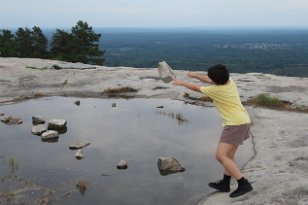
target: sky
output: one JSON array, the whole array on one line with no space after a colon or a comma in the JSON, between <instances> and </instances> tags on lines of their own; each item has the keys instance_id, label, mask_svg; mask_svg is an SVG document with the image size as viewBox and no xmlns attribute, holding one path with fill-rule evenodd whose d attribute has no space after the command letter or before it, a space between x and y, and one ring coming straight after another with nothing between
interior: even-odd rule
<instances>
[{"instance_id":1,"label":"sky","mask_svg":"<svg viewBox=\"0 0 308 205\"><path fill-rule=\"evenodd\" d=\"M308 28L308 0L0 0L0 28L33 27L34 25L44 28L65 28L74 26L78 20L86 21L93 27L130 27L134 28L138 27L157 28L200 27L276 27L280 28L291 27L304 27Z\"/></svg>"}]
</instances>

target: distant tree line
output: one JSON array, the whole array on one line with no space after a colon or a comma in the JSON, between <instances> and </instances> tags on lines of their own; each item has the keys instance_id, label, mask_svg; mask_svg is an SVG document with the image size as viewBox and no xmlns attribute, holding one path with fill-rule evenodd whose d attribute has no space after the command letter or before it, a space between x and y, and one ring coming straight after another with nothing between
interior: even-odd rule
<instances>
[{"instance_id":1,"label":"distant tree line","mask_svg":"<svg viewBox=\"0 0 308 205\"><path fill-rule=\"evenodd\" d=\"M6 29L0 30L0 57L15 57L34 58L53 59L71 62L79 62L91 64L103 65L104 61L104 51L99 46L99 40L101 35L94 32L91 26L86 23L88 22L78 21L76 25L72 28L70 33L60 29L56 29L55 33L53 33L50 44L40 28L35 25L32 30L26 27L17 29L15 34L11 31Z\"/></svg>"}]
</instances>

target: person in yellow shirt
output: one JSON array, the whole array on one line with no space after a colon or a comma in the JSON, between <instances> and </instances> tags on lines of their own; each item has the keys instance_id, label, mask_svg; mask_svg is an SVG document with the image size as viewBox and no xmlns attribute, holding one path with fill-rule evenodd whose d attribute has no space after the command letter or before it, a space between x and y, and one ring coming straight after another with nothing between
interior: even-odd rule
<instances>
[{"instance_id":1,"label":"person in yellow shirt","mask_svg":"<svg viewBox=\"0 0 308 205\"><path fill-rule=\"evenodd\" d=\"M173 85L182 86L195 91L203 93L212 99L215 106L218 110L224 126L216 152L216 159L224 166L224 174L223 179L216 182L209 183L209 186L221 192L230 192L230 182L231 176L237 180L238 184L238 188L229 195L231 197L237 197L253 190L252 186L246 178L245 179L235 162L234 156L238 148L250 135L250 125L251 123L250 118L240 99L236 84L229 76L229 72L225 66L221 64L217 64L209 67L207 75L199 74L195 72L188 72L186 76L194 78L211 85L205 86L201 86L188 82L176 79L173 81Z\"/></svg>"}]
</instances>

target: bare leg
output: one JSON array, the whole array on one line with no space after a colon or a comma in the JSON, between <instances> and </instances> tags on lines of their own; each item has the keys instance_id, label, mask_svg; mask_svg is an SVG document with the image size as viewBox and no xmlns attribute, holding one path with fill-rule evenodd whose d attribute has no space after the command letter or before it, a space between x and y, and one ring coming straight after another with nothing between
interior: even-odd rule
<instances>
[{"instance_id":1,"label":"bare leg","mask_svg":"<svg viewBox=\"0 0 308 205\"><path fill-rule=\"evenodd\" d=\"M216 152L216 158L224 167L224 173L230 176L232 176L237 180L238 180L243 177L243 176L239 169L234 160L234 156L237 150L238 146L239 145L235 145L223 143L219 143Z\"/></svg>"},{"instance_id":2,"label":"bare leg","mask_svg":"<svg viewBox=\"0 0 308 205\"><path fill-rule=\"evenodd\" d=\"M231 198L243 195L244 194L253 190L253 188L246 178L245 179L239 169L234 160L234 156L237 150L238 146L239 145L235 145L223 143L219 143L217 148L216 155L217 160L223 165L225 170L224 170L226 175L231 174L228 176L232 176L237 179L238 184L238 188L229 195ZM220 188L223 184L222 183L218 184L216 184L210 183L209 186L216 189L221 191L225 191L225 190Z\"/></svg>"},{"instance_id":3,"label":"bare leg","mask_svg":"<svg viewBox=\"0 0 308 205\"><path fill-rule=\"evenodd\" d=\"M234 157L238 147L237 145L236 148L232 149L231 151L227 153L229 158L232 159L235 164L236 164ZM232 174L226 169L224 169L224 174L229 175L227 176L232 176Z\"/></svg>"}]
</instances>

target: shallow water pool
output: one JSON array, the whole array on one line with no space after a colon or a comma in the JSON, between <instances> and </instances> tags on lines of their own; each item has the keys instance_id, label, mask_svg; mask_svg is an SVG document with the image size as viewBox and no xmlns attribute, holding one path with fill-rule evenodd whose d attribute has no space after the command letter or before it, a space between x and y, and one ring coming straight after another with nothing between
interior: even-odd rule
<instances>
[{"instance_id":1,"label":"shallow water pool","mask_svg":"<svg viewBox=\"0 0 308 205\"><path fill-rule=\"evenodd\" d=\"M206 187L210 181L218 179L222 176L222 169L215 160L215 150L222 128L218 112L213 108L196 106L173 100L165 99L81 99L80 107L74 104L76 98L56 97L51 97L21 102L16 104L0 106L0 111L15 117L20 117L24 123L20 125L12 125L0 124L0 173L1 177L0 184L0 204L8 201L12 204L22 202L26 204L59 204L63 205L96 204L163 204L195 204L214 190ZM66 119L68 129L66 133L60 135L59 140L55 142L42 142L40 137L31 134L32 123L31 116L40 114L46 121L56 118ZM163 156L171 156L176 158L187 171L161 177L157 167L157 159ZM86 158L80 160L74 158L76 151L70 150L69 145L76 139L84 139L92 143L83 149ZM240 148L238 155L238 162L241 166L253 155L250 141ZM76 183L81 180L87 181L87 189L82 195L76 187ZM128 162L128 170L117 170L116 165L122 158ZM117 103L115 107L111 107L113 103Z\"/></svg>"}]
</instances>

